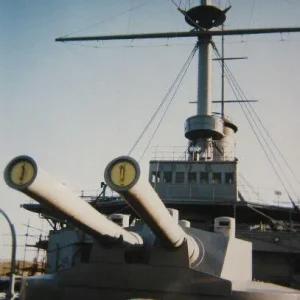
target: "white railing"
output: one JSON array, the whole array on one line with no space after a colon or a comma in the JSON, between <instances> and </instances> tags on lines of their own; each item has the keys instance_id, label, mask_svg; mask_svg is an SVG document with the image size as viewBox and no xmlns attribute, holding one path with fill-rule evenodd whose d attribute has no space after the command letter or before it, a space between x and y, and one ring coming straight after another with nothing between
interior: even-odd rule
<instances>
[{"instance_id":1,"label":"white railing","mask_svg":"<svg viewBox=\"0 0 300 300\"><path fill-rule=\"evenodd\" d=\"M189 159L189 155L187 147L177 146L173 146L167 147L155 146L157 147L153 147L152 151L151 160L168 161L188 161ZM235 151L235 147L233 145L232 147L226 146L226 153L223 155L219 153L219 150L216 150L216 146L213 146L214 150L214 161L225 161L223 160L230 161L234 161L235 159L234 155ZM223 145L230 145L230 143L223 143Z\"/></svg>"},{"instance_id":2,"label":"white railing","mask_svg":"<svg viewBox=\"0 0 300 300\"><path fill-rule=\"evenodd\" d=\"M151 159L154 160L159 160L178 161L187 161L188 159L188 154L187 149L186 147L178 146L163 147L155 146L157 147L153 147Z\"/></svg>"}]
</instances>

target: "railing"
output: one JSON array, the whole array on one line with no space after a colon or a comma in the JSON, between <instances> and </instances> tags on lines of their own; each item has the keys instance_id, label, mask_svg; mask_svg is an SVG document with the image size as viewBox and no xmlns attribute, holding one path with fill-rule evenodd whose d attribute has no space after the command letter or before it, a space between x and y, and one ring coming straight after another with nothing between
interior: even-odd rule
<instances>
[{"instance_id":1,"label":"railing","mask_svg":"<svg viewBox=\"0 0 300 300\"><path fill-rule=\"evenodd\" d=\"M10 300L16 299L15 298L15 276L16 256L16 251L17 247L16 234L15 229L13 224L10 220L7 214L1 209L0 208L0 213L6 220L9 225L11 233L12 241L11 263L10 277L9 288L8 292L6 296L7 298L5 299Z\"/></svg>"},{"instance_id":2,"label":"railing","mask_svg":"<svg viewBox=\"0 0 300 300\"><path fill-rule=\"evenodd\" d=\"M157 147L153 147L152 153L151 160L159 160L178 161L187 161L188 159L188 155L187 148L185 147L179 146L167 147L163 147L155 146Z\"/></svg>"},{"instance_id":3,"label":"railing","mask_svg":"<svg viewBox=\"0 0 300 300\"><path fill-rule=\"evenodd\" d=\"M157 147L153 147L152 151L151 160L166 161L188 161L191 154L189 154L187 147L177 146L169 147L165 147L155 146ZM226 146L226 152L224 155L220 154L220 150L219 148L217 149L218 146L213 145L214 157L214 161L234 161L235 159L234 154L235 150L235 146L229 146L232 144L230 143L223 142L223 146Z\"/></svg>"}]
</instances>

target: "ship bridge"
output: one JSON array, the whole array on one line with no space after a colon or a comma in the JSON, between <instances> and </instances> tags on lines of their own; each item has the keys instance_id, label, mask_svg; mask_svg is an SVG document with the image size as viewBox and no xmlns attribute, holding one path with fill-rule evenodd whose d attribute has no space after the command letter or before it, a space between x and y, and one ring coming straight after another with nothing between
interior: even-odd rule
<instances>
[{"instance_id":1,"label":"ship bridge","mask_svg":"<svg viewBox=\"0 0 300 300\"><path fill-rule=\"evenodd\" d=\"M238 201L237 175L237 170L238 160L234 157L225 160L220 158L212 160L201 160L199 156L187 153L180 158L182 159L176 159L176 152L160 152L161 155L156 155L157 159L150 160L149 175L149 181L158 194L164 202L188 202L192 201L204 203L219 202L219 203L230 202L234 202Z\"/></svg>"}]
</instances>

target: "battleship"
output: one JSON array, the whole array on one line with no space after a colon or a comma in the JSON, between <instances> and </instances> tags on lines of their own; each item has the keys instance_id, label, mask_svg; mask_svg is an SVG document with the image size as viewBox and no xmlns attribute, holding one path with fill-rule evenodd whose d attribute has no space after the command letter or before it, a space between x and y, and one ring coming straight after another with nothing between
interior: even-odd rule
<instances>
[{"instance_id":1,"label":"battleship","mask_svg":"<svg viewBox=\"0 0 300 300\"><path fill-rule=\"evenodd\" d=\"M214 37L236 35L299 32L300 28L241 29L229 30L214 28L223 26L230 7L222 10L203 0L200 5L185 10L177 7L192 31L123 35L56 38L56 42L81 41L96 41L175 38L186 37L197 38L197 42L185 66L189 64L193 56L198 52L198 81L197 114L186 119L183 132L189 144L180 159L167 157L150 160L148 180L144 180L138 162L129 156L122 156L111 161L107 166L101 194L87 202L79 198L41 169L34 159L25 155L14 158L6 167L4 177L9 187L20 191L35 200L40 204L23 204L24 208L43 215L54 227L49 234L47 254L47 274L40 277L23 279L20 299L61 298L81 299L85 296L92 300L101 296L108 299L224 299L299 299L299 292L282 286L300 288L298 264L300 257L300 242L298 230L300 219L299 208L290 196L291 208L264 204L249 203L239 188L238 179L238 160L235 156L235 137L238 127L224 112L225 98L221 99L222 108L221 113L212 113L211 108L211 64L212 50L216 51L224 73L228 72L225 63L226 59L218 51L213 41ZM112 196L108 195L108 188L117 193ZM250 102L237 99L236 102Z\"/></svg>"}]
</instances>

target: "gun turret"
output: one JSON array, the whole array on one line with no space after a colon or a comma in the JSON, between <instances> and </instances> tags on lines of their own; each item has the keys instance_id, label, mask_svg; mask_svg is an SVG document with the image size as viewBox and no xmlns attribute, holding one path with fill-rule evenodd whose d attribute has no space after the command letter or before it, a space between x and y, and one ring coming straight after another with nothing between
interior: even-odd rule
<instances>
[{"instance_id":1,"label":"gun turret","mask_svg":"<svg viewBox=\"0 0 300 300\"><path fill-rule=\"evenodd\" d=\"M111 161L106 168L104 176L106 182L111 189L119 193L133 209L147 224L156 236L161 242L163 246L170 248L177 248L187 242L190 263L193 263L199 256L199 247L195 239L191 236L185 233L183 229L174 220L158 195L146 179L142 179L139 165L133 158L126 156L121 156Z\"/></svg>"},{"instance_id":2,"label":"gun turret","mask_svg":"<svg viewBox=\"0 0 300 300\"><path fill-rule=\"evenodd\" d=\"M84 299L87 294L89 299L131 299L135 298L144 299L180 299L257 299L274 299L299 299L299 294L295 291L262 283L252 282L252 249L250 243L235 238L233 234L207 232L193 228L184 229L178 225L147 180L142 179L138 163L130 157L119 157L111 162L104 171L107 184L121 195L147 224L139 224L131 228L145 237L145 245L141 247L122 247L108 248L94 243L87 263L77 264L60 272L41 276L27 277L22 280L21 299L39 299L43 297L49 299ZM56 209L67 216L69 220L99 241L101 245L121 240L128 245L136 245L143 244L143 240L138 234L125 230L99 213L90 205L75 195L64 185L57 182L48 174L37 166L36 162L28 156L20 156L12 160L5 169L4 177L7 184L14 189L20 191L43 204ZM161 242L162 248L154 243L149 228ZM200 245L205 245L206 256ZM151 237L147 241L147 233Z\"/></svg>"},{"instance_id":3,"label":"gun turret","mask_svg":"<svg viewBox=\"0 0 300 300\"><path fill-rule=\"evenodd\" d=\"M10 161L4 172L4 178L8 186L23 193L42 204L55 209L64 214L68 220L81 229L92 236L100 242L105 244L115 242L121 240L125 243L131 245L139 245L143 243L141 237L135 233L127 231L108 219L97 211L89 204L81 199L66 187L65 185L58 182L46 172L40 168L32 158L28 156L19 156Z\"/></svg>"}]
</instances>

